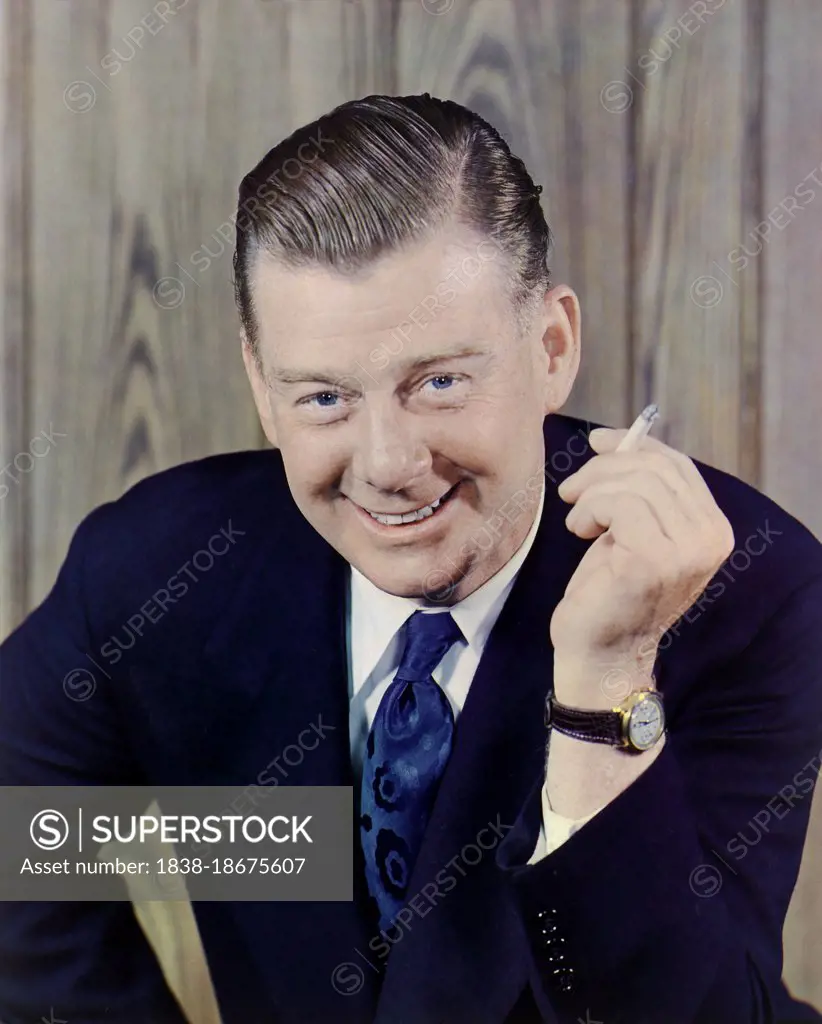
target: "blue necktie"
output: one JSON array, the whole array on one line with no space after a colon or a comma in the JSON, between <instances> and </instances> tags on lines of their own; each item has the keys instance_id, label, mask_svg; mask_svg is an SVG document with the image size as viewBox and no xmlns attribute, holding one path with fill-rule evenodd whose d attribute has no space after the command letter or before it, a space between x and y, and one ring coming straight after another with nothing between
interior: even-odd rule
<instances>
[{"instance_id":1,"label":"blue necktie","mask_svg":"<svg viewBox=\"0 0 822 1024\"><path fill-rule=\"evenodd\" d=\"M424 613L417 610L405 624L405 645L400 665L380 703L368 737L363 768L361 810L361 834L368 887L379 908L381 928L390 923L401 908L439 784L451 752L455 720L448 699L430 674L462 633L449 613Z\"/></svg>"}]
</instances>

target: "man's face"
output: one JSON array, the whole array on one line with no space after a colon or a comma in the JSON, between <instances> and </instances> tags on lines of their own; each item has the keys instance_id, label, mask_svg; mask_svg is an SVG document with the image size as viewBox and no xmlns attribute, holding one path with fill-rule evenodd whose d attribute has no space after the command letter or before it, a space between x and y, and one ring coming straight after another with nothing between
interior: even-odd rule
<instances>
[{"instance_id":1,"label":"man's face","mask_svg":"<svg viewBox=\"0 0 822 1024\"><path fill-rule=\"evenodd\" d=\"M542 427L544 416L564 404L578 365L579 304L568 288L549 292L527 338L519 335L504 284L505 258L494 242L463 231L450 233L385 258L353 278L323 269L288 270L260 256L252 278L264 375L261 379L244 344L244 356L266 436L280 449L293 498L308 521L348 561L385 592L453 603L479 587L505 564L522 543L534 519L542 484L544 459Z\"/></svg>"}]
</instances>

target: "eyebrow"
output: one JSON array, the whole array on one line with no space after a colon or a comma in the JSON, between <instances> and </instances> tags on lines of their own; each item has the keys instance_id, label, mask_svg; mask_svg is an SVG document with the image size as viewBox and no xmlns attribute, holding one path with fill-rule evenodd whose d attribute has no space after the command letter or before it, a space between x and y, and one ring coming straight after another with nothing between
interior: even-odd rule
<instances>
[{"instance_id":1,"label":"eyebrow","mask_svg":"<svg viewBox=\"0 0 822 1024\"><path fill-rule=\"evenodd\" d=\"M305 369L289 370L273 367L267 375L270 382L288 385L303 383L321 383L333 386L346 379L357 376L356 372L346 373L333 373L327 370L315 370ZM404 362L404 370L406 374L423 370L427 367L442 362L467 359L490 355L490 348L468 346L459 349L433 354ZM363 367L358 363L356 369L363 371ZM382 351L381 345L373 351ZM378 368L374 372L381 372Z\"/></svg>"},{"instance_id":2,"label":"eyebrow","mask_svg":"<svg viewBox=\"0 0 822 1024\"><path fill-rule=\"evenodd\" d=\"M334 385L349 375L343 374L333 375L328 372L303 370L288 371L274 368L267 375L269 383L275 383L289 385L300 383L322 383L330 385Z\"/></svg>"}]
</instances>

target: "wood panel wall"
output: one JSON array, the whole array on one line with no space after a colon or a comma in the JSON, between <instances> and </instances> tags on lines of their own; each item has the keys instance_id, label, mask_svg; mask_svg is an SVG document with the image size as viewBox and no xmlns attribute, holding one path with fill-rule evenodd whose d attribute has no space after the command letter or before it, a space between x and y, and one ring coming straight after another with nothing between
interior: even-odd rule
<instances>
[{"instance_id":1,"label":"wood panel wall","mask_svg":"<svg viewBox=\"0 0 822 1024\"><path fill-rule=\"evenodd\" d=\"M174 0L164 23L149 0L6 0L0 11L2 186L0 190L0 384L2 392L0 455L17 479L0 478L0 636L6 635L47 592L82 515L149 473L208 453L262 445L241 362L231 290L232 227L238 181L268 148L292 129L346 99L374 92L430 92L471 105L499 127L542 185L545 209L556 239L554 277L575 287L583 303L584 367L568 411L619 426L651 398L661 404L663 440L760 487L822 536L822 461L818 395L822 389L822 104L822 7L817 0L348 0ZM817 801L801 876L786 929L786 977L796 994L822 1005L822 802ZM190 949L167 946L170 974L190 961Z\"/></svg>"}]
</instances>

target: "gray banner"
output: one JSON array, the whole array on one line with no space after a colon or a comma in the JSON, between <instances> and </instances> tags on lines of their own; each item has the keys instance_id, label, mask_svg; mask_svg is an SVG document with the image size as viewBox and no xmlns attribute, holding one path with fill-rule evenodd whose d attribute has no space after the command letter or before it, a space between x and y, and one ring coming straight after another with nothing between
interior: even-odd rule
<instances>
[{"instance_id":1,"label":"gray banner","mask_svg":"<svg viewBox=\"0 0 822 1024\"><path fill-rule=\"evenodd\" d=\"M0 851L0 901L109 901L185 899L219 901L349 901L353 899L353 790L349 787L148 787L0 787L0 817L4 833Z\"/></svg>"}]
</instances>

